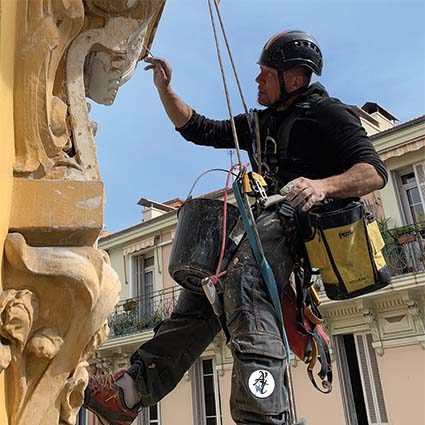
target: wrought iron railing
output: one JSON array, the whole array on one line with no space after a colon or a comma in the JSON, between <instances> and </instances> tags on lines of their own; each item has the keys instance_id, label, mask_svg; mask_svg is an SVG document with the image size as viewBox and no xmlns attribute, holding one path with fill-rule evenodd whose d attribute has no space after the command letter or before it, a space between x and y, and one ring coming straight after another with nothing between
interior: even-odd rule
<instances>
[{"instance_id":1,"label":"wrought iron railing","mask_svg":"<svg viewBox=\"0 0 425 425\"><path fill-rule=\"evenodd\" d=\"M121 301L115 308L113 314L109 317L110 338L136 333L153 328L164 319L169 317L177 301L180 291L180 287L175 287L152 292L144 296L135 297Z\"/></svg>"},{"instance_id":2,"label":"wrought iron railing","mask_svg":"<svg viewBox=\"0 0 425 425\"><path fill-rule=\"evenodd\" d=\"M390 271L393 276L410 273L425 272L425 222L420 222L414 224L382 231L382 235L385 242L383 253Z\"/></svg>"}]
</instances>

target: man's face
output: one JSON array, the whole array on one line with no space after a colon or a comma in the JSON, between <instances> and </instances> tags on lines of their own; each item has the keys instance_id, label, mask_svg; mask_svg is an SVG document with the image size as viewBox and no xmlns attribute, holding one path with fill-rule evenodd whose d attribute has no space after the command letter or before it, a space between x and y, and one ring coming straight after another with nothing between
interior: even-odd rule
<instances>
[{"instance_id":1,"label":"man's face","mask_svg":"<svg viewBox=\"0 0 425 425\"><path fill-rule=\"evenodd\" d=\"M258 85L258 91L257 100L259 104L267 107L273 105L279 100L280 96L280 87L278 73L276 69L264 66L260 66L260 72L256 78L255 82L256 81Z\"/></svg>"}]
</instances>

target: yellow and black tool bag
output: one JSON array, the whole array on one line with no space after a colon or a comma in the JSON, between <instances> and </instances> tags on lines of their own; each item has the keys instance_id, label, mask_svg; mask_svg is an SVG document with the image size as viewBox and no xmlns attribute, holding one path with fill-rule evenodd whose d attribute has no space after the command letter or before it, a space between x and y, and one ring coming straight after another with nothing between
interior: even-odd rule
<instances>
[{"instance_id":1,"label":"yellow and black tool bag","mask_svg":"<svg viewBox=\"0 0 425 425\"><path fill-rule=\"evenodd\" d=\"M319 269L327 295L330 299L339 300L352 298L381 289L390 283L390 273L382 253L384 242L379 230L378 225L372 214L366 212L364 206L360 201L354 200L342 207L336 208L334 203L313 208L309 215L309 221L311 228L310 240L305 241L306 248L311 267Z\"/></svg>"}]
</instances>

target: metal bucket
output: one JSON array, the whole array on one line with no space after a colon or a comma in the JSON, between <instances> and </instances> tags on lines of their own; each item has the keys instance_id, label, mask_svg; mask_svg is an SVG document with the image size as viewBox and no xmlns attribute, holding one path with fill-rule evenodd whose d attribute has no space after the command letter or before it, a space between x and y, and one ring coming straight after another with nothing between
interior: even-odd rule
<instances>
[{"instance_id":1,"label":"metal bucket","mask_svg":"<svg viewBox=\"0 0 425 425\"><path fill-rule=\"evenodd\" d=\"M218 263L221 248L222 236L223 202L215 199L198 198L187 201L178 211L178 221L169 264L169 272L172 278L183 287L199 293L203 293L201 282L202 278L215 274ZM225 254L222 268L225 268L235 252L237 246L228 237L238 220L239 212L237 207L227 204L227 238Z\"/></svg>"}]
</instances>

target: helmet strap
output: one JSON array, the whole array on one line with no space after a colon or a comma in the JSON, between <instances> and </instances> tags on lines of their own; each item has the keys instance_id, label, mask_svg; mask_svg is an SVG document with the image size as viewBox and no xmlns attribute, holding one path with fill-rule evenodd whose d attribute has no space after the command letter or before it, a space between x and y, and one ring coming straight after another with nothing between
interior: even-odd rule
<instances>
[{"instance_id":1,"label":"helmet strap","mask_svg":"<svg viewBox=\"0 0 425 425\"><path fill-rule=\"evenodd\" d=\"M310 83L310 81L306 81L306 83L298 89L288 93L285 86L284 76L283 71L279 71L278 74L280 89L280 98L270 107L274 108L278 107L293 97L300 94L301 93L306 90Z\"/></svg>"}]
</instances>

